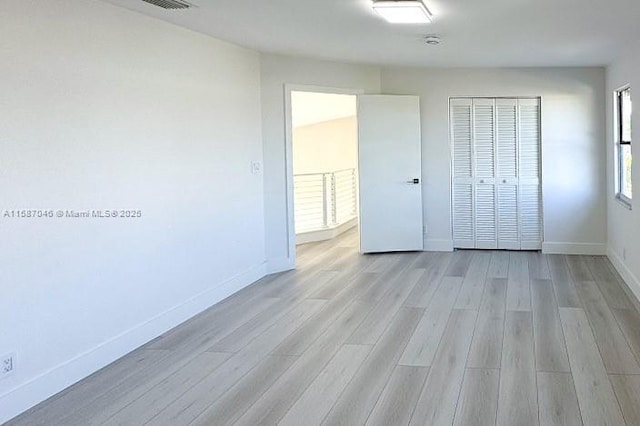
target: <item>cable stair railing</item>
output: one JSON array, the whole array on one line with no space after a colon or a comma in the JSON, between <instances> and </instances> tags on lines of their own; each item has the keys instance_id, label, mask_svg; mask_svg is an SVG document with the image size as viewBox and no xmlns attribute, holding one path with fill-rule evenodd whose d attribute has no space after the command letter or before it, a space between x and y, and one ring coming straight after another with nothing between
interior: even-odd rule
<instances>
[{"instance_id":1,"label":"cable stair railing","mask_svg":"<svg viewBox=\"0 0 640 426\"><path fill-rule=\"evenodd\" d=\"M357 177L355 169L345 169L337 171L322 173L294 174L295 229L297 234L335 228L344 224L357 217Z\"/></svg>"}]
</instances>

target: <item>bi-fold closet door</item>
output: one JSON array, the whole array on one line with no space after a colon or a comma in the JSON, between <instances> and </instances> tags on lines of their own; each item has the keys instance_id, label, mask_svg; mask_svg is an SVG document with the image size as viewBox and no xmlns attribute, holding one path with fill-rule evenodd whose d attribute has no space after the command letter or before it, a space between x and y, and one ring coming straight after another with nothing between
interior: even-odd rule
<instances>
[{"instance_id":1,"label":"bi-fold closet door","mask_svg":"<svg viewBox=\"0 0 640 426\"><path fill-rule=\"evenodd\" d=\"M451 138L453 149L453 225L454 248L463 248L523 250L540 249L542 243L541 194L540 99L496 98L453 98L450 103Z\"/></svg>"}]
</instances>

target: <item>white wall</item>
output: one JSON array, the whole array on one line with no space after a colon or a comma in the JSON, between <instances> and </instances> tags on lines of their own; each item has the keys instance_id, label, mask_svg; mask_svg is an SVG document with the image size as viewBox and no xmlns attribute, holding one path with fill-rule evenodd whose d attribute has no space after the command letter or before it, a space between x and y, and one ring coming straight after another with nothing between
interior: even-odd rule
<instances>
[{"instance_id":1,"label":"white wall","mask_svg":"<svg viewBox=\"0 0 640 426\"><path fill-rule=\"evenodd\" d=\"M637 106L640 102L640 49L636 47L629 47L625 56L610 66L607 70L607 92L606 96L607 106L606 113L607 121L606 142L607 164L607 177L606 181L608 216L607 215L609 257L640 300L640 210L639 206L640 192L640 176L638 142L640 138L640 116L638 107L634 107L632 119L632 148L635 161L633 166L632 175L634 191L633 209L632 211L615 199L615 166L617 159L615 155L615 141L613 93L624 85L630 84L632 89L632 99Z\"/></svg>"},{"instance_id":2,"label":"white wall","mask_svg":"<svg viewBox=\"0 0 640 426\"><path fill-rule=\"evenodd\" d=\"M250 161L262 159L259 54L98 1L86 0L5 0L0 5L0 209L139 209L144 213L142 219L0 219L0 353L17 352L18 366L14 375L0 382L0 423L186 319L261 276L264 271L263 176L250 174Z\"/></svg>"},{"instance_id":3,"label":"white wall","mask_svg":"<svg viewBox=\"0 0 640 426\"><path fill-rule=\"evenodd\" d=\"M425 244L428 249L451 249L450 152L448 120L448 98L454 96L542 96L543 198L545 251L552 251L582 253L604 253L606 241L606 217L604 145L604 99L605 71L601 68L482 69L444 69L382 68L382 93L419 95L421 99L423 158L424 215L428 231Z\"/></svg>"},{"instance_id":4,"label":"white wall","mask_svg":"<svg viewBox=\"0 0 640 426\"><path fill-rule=\"evenodd\" d=\"M293 174L324 173L357 168L358 142L357 116L352 116L293 128Z\"/></svg>"},{"instance_id":5,"label":"white wall","mask_svg":"<svg viewBox=\"0 0 640 426\"><path fill-rule=\"evenodd\" d=\"M291 123L293 127L297 127L334 120L341 118L355 116L357 113L357 101L354 95L323 93L303 91L291 91L292 116Z\"/></svg>"},{"instance_id":6,"label":"white wall","mask_svg":"<svg viewBox=\"0 0 640 426\"><path fill-rule=\"evenodd\" d=\"M262 54L261 61L262 102L264 162L266 254L269 272L287 269L293 267L289 252L287 208L285 142L285 84L318 86L360 90L370 93L378 93L380 89L380 73L377 67L338 63L268 54Z\"/></svg>"}]
</instances>

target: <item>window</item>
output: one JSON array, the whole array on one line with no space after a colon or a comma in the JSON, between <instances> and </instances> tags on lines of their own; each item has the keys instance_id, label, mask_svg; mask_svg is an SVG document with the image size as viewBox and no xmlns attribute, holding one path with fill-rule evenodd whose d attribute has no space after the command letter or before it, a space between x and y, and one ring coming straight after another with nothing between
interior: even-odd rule
<instances>
[{"instance_id":1,"label":"window","mask_svg":"<svg viewBox=\"0 0 640 426\"><path fill-rule=\"evenodd\" d=\"M617 155L618 159L617 188L617 197L626 203L630 204L632 197L632 158L631 125L632 111L631 88L627 87L616 92L617 110Z\"/></svg>"}]
</instances>

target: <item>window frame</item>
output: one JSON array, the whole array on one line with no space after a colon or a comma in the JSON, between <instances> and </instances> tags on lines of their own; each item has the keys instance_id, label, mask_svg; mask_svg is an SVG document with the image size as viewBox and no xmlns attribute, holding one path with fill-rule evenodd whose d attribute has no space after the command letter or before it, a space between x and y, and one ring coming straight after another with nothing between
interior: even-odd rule
<instances>
[{"instance_id":1,"label":"window frame","mask_svg":"<svg viewBox=\"0 0 640 426\"><path fill-rule=\"evenodd\" d=\"M626 85L616 90L614 94L615 98L616 138L616 199L623 203L626 207L631 208L632 204L632 199L623 193L624 167L623 146L627 146L632 147L632 140L625 141L623 137L624 133L623 100L623 94L628 91L631 97L631 85Z\"/></svg>"}]
</instances>

